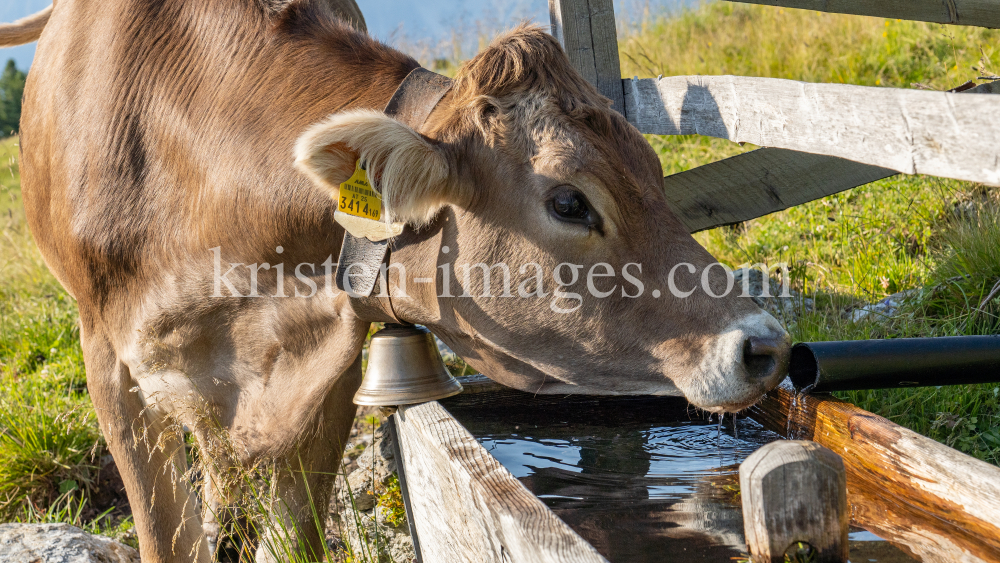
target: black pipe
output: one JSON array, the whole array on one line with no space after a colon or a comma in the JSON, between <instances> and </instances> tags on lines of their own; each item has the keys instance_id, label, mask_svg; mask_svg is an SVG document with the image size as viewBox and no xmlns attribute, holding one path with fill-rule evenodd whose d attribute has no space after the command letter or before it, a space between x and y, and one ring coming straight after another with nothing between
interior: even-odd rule
<instances>
[{"instance_id":1,"label":"black pipe","mask_svg":"<svg viewBox=\"0 0 1000 563\"><path fill-rule=\"evenodd\" d=\"M796 388L817 392L984 383L1000 383L1000 335L988 336L969 336L799 343L792 348L789 371L792 382Z\"/></svg>"}]
</instances>

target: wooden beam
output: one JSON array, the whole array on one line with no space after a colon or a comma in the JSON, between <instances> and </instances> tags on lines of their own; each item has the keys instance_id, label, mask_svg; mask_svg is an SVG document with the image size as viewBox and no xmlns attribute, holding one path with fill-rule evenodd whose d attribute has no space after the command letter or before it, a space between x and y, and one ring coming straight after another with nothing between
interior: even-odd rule
<instances>
[{"instance_id":1,"label":"wooden beam","mask_svg":"<svg viewBox=\"0 0 1000 563\"><path fill-rule=\"evenodd\" d=\"M919 21L993 28L1000 28L1000 1L996 0L729 0L738 2L839 13Z\"/></svg>"},{"instance_id":2,"label":"wooden beam","mask_svg":"<svg viewBox=\"0 0 1000 563\"><path fill-rule=\"evenodd\" d=\"M961 93L970 93L993 94L1000 94L1000 80L995 80L977 86Z\"/></svg>"},{"instance_id":3,"label":"wooden beam","mask_svg":"<svg viewBox=\"0 0 1000 563\"><path fill-rule=\"evenodd\" d=\"M396 420L402 463L424 562L469 561L489 563L523 562L528 563L608 563L601 555L532 494L491 455L437 401L417 405L399 407Z\"/></svg>"},{"instance_id":4,"label":"wooden beam","mask_svg":"<svg viewBox=\"0 0 1000 563\"><path fill-rule=\"evenodd\" d=\"M549 11L553 34L562 45L574 67L605 96L612 100L614 109L624 113L624 103L613 0L549 0Z\"/></svg>"},{"instance_id":5,"label":"wooden beam","mask_svg":"<svg viewBox=\"0 0 1000 563\"><path fill-rule=\"evenodd\" d=\"M984 116L1000 115L1000 98L994 96L858 86L842 84L818 84L779 79L727 76L680 76L655 79L631 79L625 89L626 117L643 133L671 135L699 134L759 145L837 157L909 174L927 174L1000 186L1000 125Z\"/></svg>"},{"instance_id":6,"label":"wooden beam","mask_svg":"<svg viewBox=\"0 0 1000 563\"><path fill-rule=\"evenodd\" d=\"M1000 562L1000 468L978 460L848 403L831 398L809 395L796 398L793 391L778 387L749 411L750 416L769 429L793 439L812 440L840 454L847 470L848 499L852 507L852 523L887 539L924 562Z\"/></svg>"},{"instance_id":7,"label":"wooden beam","mask_svg":"<svg viewBox=\"0 0 1000 563\"><path fill-rule=\"evenodd\" d=\"M664 190L669 205L691 232L699 231L756 218L894 175L894 171L838 158L782 149L759 149L663 178Z\"/></svg>"},{"instance_id":8,"label":"wooden beam","mask_svg":"<svg viewBox=\"0 0 1000 563\"><path fill-rule=\"evenodd\" d=\"M845 467L839 456L830 450L811 441L793 440L771 442L750 455L740 466L739 472L745 535L753 561L763 563L785 563L788 548L798 542L808 543L814 551L811 561L815 563L846 563L848 559L849 506L847 502Z\"/></svg>"},{"instance_id":9,"label":"wooden beam","mask_svg":"<svg viewBox=\"0 0 1000 563\"><path fill-rule=\"evenodd\" d=\"M893 170L859 163L844 159L783 149L763 148L718 161L664 178L665 194L674 211L690 230L694 232L753 219L897 174ZM1000 80L977 86L962 93L1000 94Z\"/></svg>"}]
</instances>

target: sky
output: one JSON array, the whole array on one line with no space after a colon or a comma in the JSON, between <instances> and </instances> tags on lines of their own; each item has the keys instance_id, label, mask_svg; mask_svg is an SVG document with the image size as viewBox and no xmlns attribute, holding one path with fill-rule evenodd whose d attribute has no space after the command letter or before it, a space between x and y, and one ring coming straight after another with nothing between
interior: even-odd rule
<instances>
[{"instance_id":1,"label":"sky","mask_svg":"<svg viewBox=\"0 0 1000 563\"><path fill-rule=\"evenodd\" d=\"M526 19L542 24L548 24L548 0L435 0L431 2L408 0L356 0L366 20L370 33L398 47L421 60L445 52L453 56L455 31L458 30L458 43L462 50L461 56L470 57L477 48L479 36L490 37L499 31ZM683 3L691 4L695 0L615 0L615 6L619 21L633 20L648 5L653 12L675 8ZM11 22L41 10L50 4L52 0L0 0L0 22ZM29 68L34 52L34 43L17 47L0 49L0 64L4 64L10 58L14 58L19 69Z\"/></svg>"}]
</instances>

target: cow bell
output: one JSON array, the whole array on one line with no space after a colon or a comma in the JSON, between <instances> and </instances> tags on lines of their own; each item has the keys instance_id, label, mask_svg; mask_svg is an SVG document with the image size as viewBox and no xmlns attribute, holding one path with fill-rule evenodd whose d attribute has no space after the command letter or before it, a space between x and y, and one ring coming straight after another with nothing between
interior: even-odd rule
<instances>
[{"instance_id":1,"label":"cow bell","mask_svg":"<svg viewBox=\"0 0 1000 563\"><path fill-rule=\"evenodd\" d=\"M370 343L367 369L361 386L354 397L354 404L372 406L391 406L421 403L451 396L462 392L462 386L447 370L432 335L427 329L410 325L387 324L384 328L373 335Z\"/></svg>"}]
</instances>

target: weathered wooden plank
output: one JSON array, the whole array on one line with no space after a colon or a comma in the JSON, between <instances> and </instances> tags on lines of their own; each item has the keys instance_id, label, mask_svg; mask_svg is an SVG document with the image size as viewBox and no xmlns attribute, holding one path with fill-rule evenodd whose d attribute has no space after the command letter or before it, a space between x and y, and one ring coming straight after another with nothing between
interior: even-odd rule
<instances>
[{"instance_id":1,"label":"weathered wooden plank","mask_svg":"<svg viewBox=\"0 0 1000 563\"><path fill-rule=\"evenodd\" d=\"M1000 28L1000 1L996 0L729 0L731 1L829 12L940 23L995 28Z\"/></svg>"},{"instance_id":2,"label":"weathered wooden plank","mask_svg":"<svg viewBox=\"0 0 1000 563\"><path fill-rule=\"evenodd\" d=\"M1000 562L1000 468L975 459L848 403L819 396L796 397L792 391L779 387L750 409L751 416L769 428L791 438L812 440L831 449L842 457L847 471L848 500L852 506L852 523L865 528L892 542L925 562Z\"/></svg>"},{"instance_id":3,"label":"weathered wooden plank","mask_svg":"<svg viewBox=\"0 0 1000 563\"><path fill-rule=\"evenodd\" d=\"M690 231L694 232L753 219L894 175L895 171L884 168L862 164L839 158L782 149L764 148L745 153L665 177L664 188L667 200L673 210Z\"/></svg>"},{"instance_id":4,"label":"weathered wooden plank","mask_svg":"<svg viewBox=\"0 0 1000 563\"><path fill-rule=\"evenodd\" d=\"M769 443L750 455L739 467L740 485L746 539L754 561L761 563L784 563L786 551L794 542L806 542L815 550L812 561L816 563L846 563L848 556L848 536L849 520L845 468L840 456L812 441L792 440Z\"/></svg>"},{"instance_id":5,"label":"weathered wooden plank","mask_svg":"<svg viewBox=\"0 0 1000 563\"><path fill-rule=\"evenodd\" d=\"M424 561L433 562L508 563L512 561L530 563L608 563L597 551L564 523L533 495L494 458L436 401L417 405L400 407L396 415L402 462L408 485L415 523Z\"/></svg>"},{"instance_id":6,"label":"weathered wooden plank","mask_svg":"<svg viewBox=\"0 0 1000 563\"><path fill-rule=\"evenodd\" d=\"M869 183L895 174L893 170L862 164L844 159L781 149L763 148L665 177L664 182L665 194L673 209L692 232L749 220ZM1000 80L979 85L962 93L1000 93Z\"/></svg>"},{"instance_id":7,"label":"weathered wooden plank","mask_svg":"<svg viewBox=\"0 0 1000 563\"><path fill-rule=\"evenodd\" d=\"M671 135L699 134L765 146L833 156L909 174L927 174L1000 186L1000 123L986 117L1000 114L1000 98L990 95L866 87L842 84L818 84L779 79L727 76L680 76L627 81L625 92L626 117L643 133Z\"/></svg>"},{"instance_id":8,"label":"weathered wooden plank","mask_svg":"<svg viewBox=\"0 0 1000 563\"><path fill-rule=\"evenodd\" d=\"M1000 94L1000 80L995 80L977 86L963 92L964 93L971 93L994 94Z\"/></svg>"},{"instance_id":9,"label":"weathered wooden plank","mask_svg":"<svg viewBox=\"0 0 1000 563\"><path fill-rule=\"evenodd\" d=\"M561 43L574 67L605 96L612 100L614 109L624 113L624 103L613 0L549 0L549 11L553 34Z\"/></svg>"}]
</instances>

